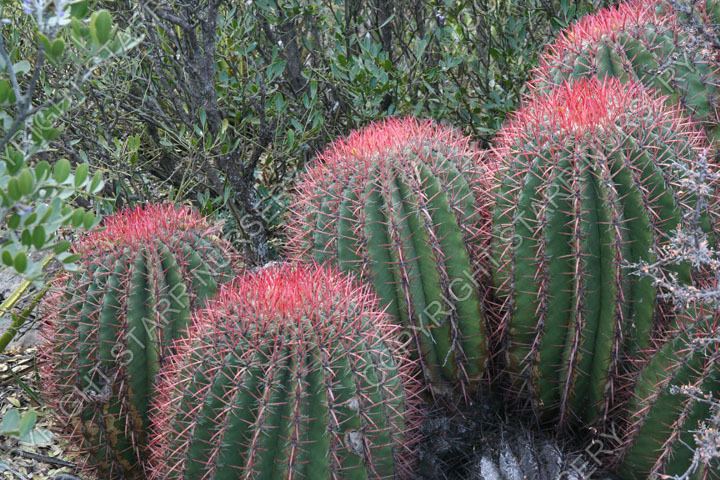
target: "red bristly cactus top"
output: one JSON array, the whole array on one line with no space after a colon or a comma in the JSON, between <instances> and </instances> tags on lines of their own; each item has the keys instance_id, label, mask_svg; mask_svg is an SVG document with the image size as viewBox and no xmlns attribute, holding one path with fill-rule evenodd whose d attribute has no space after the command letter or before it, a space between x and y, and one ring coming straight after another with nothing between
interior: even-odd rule
<instances>
[{"instance_id":1,"label":"red bristly cactus top","mask_svg":"<svg viewBox=\"0 0 720 480\"><path fill-rule=\"evenodd\" d=\"M548 46L541 58L530 83L530 91L544 94L568 79L587 77L617 78L623 81L639 82L663 95L667 103L681 106L687 115L702 123L713 139L719 135L720 91L720 58L716 49L685 13L676 13L668 0L631 0L584 17L560 34L557 40Z\"/></svg>"},{"instance_id":2,"label":"red bristly cactus top","mask_svg":"<svg viewBox=\"0 0 720 480\"><path fill-rule=\"evenodd\" d=\"M671 132L683 132L684 137L689 144L699 149L707 145L707 138L697 124L686 117L680 107L666 105L663 97L635 82L624 83L614 78L599 80L592 78L583 78L566 82L547 93L528 96L522 108L513 114L498 133L494 143L497 155L507 162L506 148L521 143L523 138L531 139L526 145L536 144L543 148L543 140L559 139L564 136L577 137L599 133L606 127L637 129L653 128L648 119L659 122Z\"/></svg>"},{"instance_id":3,"label":"red bristly cactus top","mask_svg":"<svg viewBox=\"0 0 720 480\"><path fill-rule=\"evenodd\" d=\"M662 8L663 0L631 0L622 2L618 5L603 9L596 14L586 15L560 34L554 43L548 45L547 50L554 55L561 56L567 51L581 50L589 43L595 43L600 41L604 38L613 38L621 32L630 28L641 28L647 25L666 25L677 21L676 17L666 8ZM548 64L549 58L546 56L541 58L540 69L552 67Z\"/></svg>"},{"instance_id":4,"label":"red bristly cactus top","mask_svg":"<svg viewBox=\"0 0 720 480\"><path fill-rule=\"evenodd\" d=\"M78 250L84 252L95 250L110 249L117 246L130 247L149 243L156 240L164 241L180 232L191 230L206 234L219 234L219 226L211 226L208 220L186 205L176 205L168 203L162 203L135 207L126 209L104 219L101 228L94 230L83 237L77 245Z\"/></svg>"}]
</instances>

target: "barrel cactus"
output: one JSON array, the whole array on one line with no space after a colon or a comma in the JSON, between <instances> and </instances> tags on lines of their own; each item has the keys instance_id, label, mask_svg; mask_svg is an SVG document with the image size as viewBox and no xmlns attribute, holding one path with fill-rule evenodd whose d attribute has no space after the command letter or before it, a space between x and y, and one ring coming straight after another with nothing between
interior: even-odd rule
<instances>
[{"instance_id":1,"label":"barrel cactus","mask_svg":"<svg viewBox=\"0 0 720 480\"><path fill-rule=\"evenodd\" d=\"M435 394L450 394L452 386L466 395L480 383L488 357L487 319L483 308L488 236L488 167L483 164L484 153L459 133L432 122L406 118L377 122L332 145L302 177L295 196L290 249L295 258L331 262L344 271L353 273L372 284L390 314L411 336L424 373Z\"/></svg>"},{"instance_id":2,"label":"barrel cactus","mask_svg":"<svg viewBox=\"0 0 720 480\"><path fill-rule=\"evenodd\" d=\"M662 93L670 103L680 104L692 118L706 124L714 139L720 132L720 58L710 39L702 35L687 21L677 17L684 14L674 10L671 2L664 0L630 0L619 5L606 8L593 15L584 17L562 34L547 50L541 58L534 85L545 92L549 86L558 85L568 78L595 76L600 79L611 77L627 81L637 81Z\"/></svg>"},{"instance_id":3,"label":"barrel cactus","mask_svg":"<svg viewBox=\"0 0 720 480\"><path fill-rule=\"evenodd\" d=\"M693 195L684 187L694 166L710 153L703 136L676 109L637 84L590 78L564 84L545 96L533 97L499 132L495 152L503 164L499 172L494 211L493 269L498 299L504 302L507 366L512 378L512 388L543 417L566 426L577 418L589 425L605 418L614 401L616 384L623 373L619 361L653 346L672 323L656 300L657 292L651 279L632 275L630 265L654 262L659 249L682 222L682 207L693 206ZM671 273L681 282L691 282L689 267L681 264ZM707 230L713 223L707 211L701 220Z\"/></svg>"},{"instance_id":4,"label":"barrel cactus","mask_svg":"<svg viewBox=\"0 0 720 480\"><path fill-rule=\"evenodd\" d=\"M143 479L149 405L154 393L154 380L164 358L170 351L171 342L186 332L192 307L201 305L217 291L219 283L231 279L238 260L228 245L216 237L217 230L189 208L169 205L155 205L125 211L108 218L102 228L83 237L75 249L82 265L78 272L64 275L55 282L53 293L44 306L48 319L44 333L47 340L43 362L45 391L51 407L57 413L59 425L89 458L88 468L94 468L102 478Z\"/></svg>"},{"instance_id":5,"label":"barrel cactus","mask_svg":"<svg viewBox=\"0 0 720 480\"><path fill-rule=\"evenodd\" d=\"M287 264L271 266L239 278L226 288L204 309L197 312L190 335L178 343L178 351L168 361L162 372L153 418L151 479L163 480L212 478L218 480L249 478L280 479L372 479L405 477L411 464L414 425L418 420L416 401L417 382L412 375L413 365L403 359L396 326L388 322L368 288L356 285L351 278L331 269Z\"/></svg>"},{"instance_id":6,"label":"barrel cactus","mask_svg":"<svg viewBox=\"0 0 720 480\"><path fill-rule=\"evenodd\" d=\"M626 413L629 424L625 436L627 446L624 450L619 472L624 480L640 480L666 478L679 478L689 472L688 480L720 480L720 464L717 459L698 457L697 468L692 472L694 450L718 448L717 440L709 439L715 445L698 446L695 437L703 422L710 418L711 399L717 400L720 393L720 313L698 309L673 340L667 343L653 355L637 377L632 398ZM716 427L705 425L711 430Z\"/></svg>"}]
</instances>

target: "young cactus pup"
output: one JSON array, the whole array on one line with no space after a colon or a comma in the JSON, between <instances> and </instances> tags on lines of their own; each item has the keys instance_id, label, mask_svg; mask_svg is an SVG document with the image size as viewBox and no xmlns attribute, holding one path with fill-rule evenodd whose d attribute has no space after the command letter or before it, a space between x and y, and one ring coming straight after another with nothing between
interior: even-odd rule
<instances>
[{"instance_id":1,"label":"young cactus pup","mask_svg":"<svg viewBox=\"0 0 720 480\"><path fill-rule=\"evenodd\" d=\"M272 266L237 279L204 309L196 313L190 335L178 342L178 352L168 360L161 375L158 398L153 411L152 480L193 479L237 480L242 479L391 479L408 477L414 428L418 420L416 405L417 384L396 338L398 328L382 313L369 289L355 284L349 277L329 269L285 264Z\"/></svg>"},{"instance_id":2,"label":"young cactus pup","mask_svg":"<svg viewBox=\"0 0 720 480\"><path fill-rule=\"evenodd\" d=\"M79 449L88 454L88 467L93 467L101 478L143 479L149 406L154 394L154 379L172 341L184 335L189 321L191 308L201 305L216 292L219 284L233 278L237 259L228 244L216 237L218 230L189 208L170 205L153 205L122 212L106 219L104 227L82 238L76 248L82 263L80 271L63 275L55 283L54 293L44 307L48 317L44 333L47 340L43 362L45 393L61 427Z\"/></svg>"},{"instance_id":3,"label":"young cactus pup","mask_svg":"<svg viewBox=\"0 0 720 480\"><path fill-rule=\"evenodd\" d=\"M607 416L621 372L620 359L652 346L668 325L656 300L657 292L651 280L632 275L632 264L653 263L659 246L666 242L683 219L681 206L692 207L694 198L683 185L702 157L713 158L701 134L673 108L638 84L611 79L601 81L591 78L564 84L547 95L533 97L499 133L495 152L504 164L499 173L494 212L493 269L498 298L505 302L508 365L514 390L547 419L565 426L578 419L588 425ZM674 272L679 282L690 282L689 268L682 266ZM710 229L711 216L705 211L703 226Z\"/></svg>"},{"instance_id":4,"label":"young cactus pup","mask_svg":"<svg viewBox=\"0 0 720 480\"><path fill-rule=\"evenodd\" d=\"M387 310L412 338L426 379L434 392L444 394L455 388L466 396L477 386L484 372L488 356L488 332L483 304L485 292L486 256L489 237L488 187L490 178L483 154L465 136L432 122L409 118L387 120L373 124L333 144L301 178L294 201L290 248L294 258L330 261L344 271L356 274L373 286Z\"/></svg>"},{"instance_id":5,"label":"young cactus pup","mask_svg":"<svg viewBox=\"0 0 720 480\"><path fill-rule=\"evenodd\" d=\"M630 0L619 5L606 8L595 14L583 18L563 33L541 58L534 83L535 89L546 91L568 79L593 76L600 79L617 78L623 81L636 81L661 93L670 103L682 106L687 114L707 127L711 137L716 139L720 133L720 59L717 48L712 46L712 41L693 29L690 21L678 17L670 1L664 0Z\"/></svg>"}]
</instances>

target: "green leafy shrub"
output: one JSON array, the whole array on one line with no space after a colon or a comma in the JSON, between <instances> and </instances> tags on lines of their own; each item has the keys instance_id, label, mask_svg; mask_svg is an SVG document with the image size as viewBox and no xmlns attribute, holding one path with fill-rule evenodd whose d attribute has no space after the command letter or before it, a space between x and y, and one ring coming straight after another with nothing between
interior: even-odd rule
<instances>
[{"instance_id":1,"label":"green leafy shrub","mask_svg":"<svg viewBox=\"0 0 720 480\"><path fill-rule=\"evenodd\" d=\"M10 407L4 414L0 423L0 435L15 437L20 443L32 446L46 446L52 443L53 434L49 430L36 427L38 416L37 411L30 409L21 413L16 407Z\"/></svg>"},{"instance_id":2,"label":"green leafy shrub","mask_svg":"<svg viewBox=\"0 0 720 480\"><path fill-rule=\"evenodd\" d=\"M137 43L126 33L117 29L108 11L97 11L90 15L86 1L49 3L28 1L23 3L23 13L19 2L4 2L0 8L0 222L0 259L3 264L32 279L40 279L42 266L28 255L31 250L46 251L55 256L69 269L74 267L75 257L68 252L70 245L62 236L62 227L90 228L97 223L96 215L81 206L73 206L74 200L79 197L91 197L101 192L105 184L99 172L93 173L88 162L80 162L74 167L66 159L57 159L54 145L63 135L62 122L81 102L77 94L77 85L83 82L82 76L67 79L60 85L45 83L49 72L67 69L79 69L84 76L91 75L94 69L112 57L124 54Z\"/></svg>"},{"instance_id":3,"label":"green leafy shrub","mask_svg":"<svg viewBox=\"0 0 720 480\"><path fill-rule=\"evenodd\" d=\"M105 3L145 36L144 54L101 77L93 94L101 103L116 106L113 112L93 111L93 123L78 126L84 137L78 147L113 168L117 196L125 203L155 197L158 179L171 199L186 199L207 204L212 197L212 210L226 220L226 233L249 250L248 260L260 265L282 251L278 210L284 213L288 190L300 170L333 139L385 116L414 115L452 123L480 141L487 141L517 103L541 47L560 28L604 2L593 0L463 0L457 1L393 0L330 2L317 0L305 1L202 2L196 9L186 9L180 1L149 2L139 14L132 0ZM140 141L140 148L131 148L129 134Z\"/></svg>"}]
</instances>

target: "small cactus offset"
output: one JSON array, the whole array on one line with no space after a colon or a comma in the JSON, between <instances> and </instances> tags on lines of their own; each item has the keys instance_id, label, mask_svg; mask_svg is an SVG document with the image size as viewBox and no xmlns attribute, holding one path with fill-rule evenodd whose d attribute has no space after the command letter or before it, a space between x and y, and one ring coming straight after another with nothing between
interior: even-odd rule
<instances>
[{"instance_id":1,"label":"small cactus offset","mask_svg":"<svg viewBox=\"0 0 720 480\"><path fill-rule=\"evenodd\" d=\"M216 237L218 230L189 208L169 205L155 205L123 212L106 219L104 227L82 238L76 249L83 267L76 273L66 274L55 282L55 291L44 307L48 319L44 334L47 341L43 362L45 393L57 416L61 428L70 435L77 447L88 454L90 468L94 468L102 478L143 479L149 404L153 396L155 377L172 341L183 335L188 325L191 308L202 304L217 291L219 284L233 277L238 258L227 244Z\"/></svg>"},{"instance_id":2,"label":"small cactus offset","mask_svg":"<svg viewBox=\"0 0 720 480\"><path fill-rule=\"evenodd\" d=\"M369 288L356 285L350 277L323 267L284 264L271 266L237 279L204 309L197 312L189 336L179 341L177 353L170 358L163 369L153 416L151 480L191 479L387 479L408 477L415 428L419 418L416 406L418 384L396 338L398 327L389 322Z\"/></svg>"},{"instance_id":3,"label":"small cactus offset","mask_svg":"<svg viewBox=\"0 0 720 480\"><path fill-rule=\"evenodd\" d=\"M658 91L674 104L680 104L692 118L705 124L713 139L720 134L720 57L708 38L697 32L687 20L679 18L672 6L672 2L665 0L631 0L616 6L608 7L595 14L583 18L563 33L541 58L533 87L543 91L570 78L594 76L600 79L611 78L639 82Z\"/></svg>"},{"instance_id":4,"label":"small cactus offset","mask_svg":"<svg viewBox=\"0 0 720 480\"><path fill-rule=\"evenodd\" d=\"M628 425L625 441L627 446L624 452L619 472L624 480L654 480L662 478L686 478L690 480L720 480L720 464L716 458L708 464L700 462L693 468L693 447L697 444L694 435L699 429L701 423L710 417L711 400L720 394L720 313L698 310L673 340L668 342L651 357L636 379L633 395L626 412Z\"/></svg>"},{"instance_id":5,"label":"small cactus offset","mask_svg":"<svg viewBox=\"0 0 720 480\"><path fill-rule=\"evenodd\" d=\"M589 425L607 416L621 372L620 359L651 347L673 320L664 318L653 281L632 275L630 265L656 260L658 246L663 245L682 222L682 207L693 205L693 197L683 186L689 171L709 151L702 134L661 98L653 96L639 84L589 78L566 83L545 96L532 98L498 134L495 152L501 162L494 211L493 269L498 300L504 302L507 365L512 377L512 388L524 399L530 399L534 410L542 416L566 426L578 419ZM680 282L690 283L690 267L681 264L673 273ZM708 212L701 221L706 229L712 228Z\"/></svg>"},{"instance_id":6,"label":"small cactus offset","mask_svg":"<svg viewBox=\"0 0 720 480\"><path fill-rule=\"evenodd\" d=\"M295 198L290 248L295 258L330 261L344 271L353 273L372 284L389 313L413 338L424 374L434 393L448 394L454 388L466 395L477 386L484 373L488 355L488 335L484 307L483 277L488 271L484 260L489 237L488 184L491 176L483 163L484 153L459 133L432 122L406 118L377 122L333 144L301 179Z\"/></svg>"}]
</instances>

